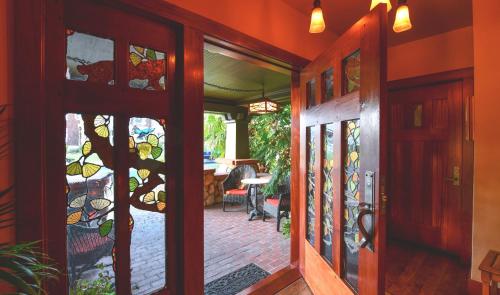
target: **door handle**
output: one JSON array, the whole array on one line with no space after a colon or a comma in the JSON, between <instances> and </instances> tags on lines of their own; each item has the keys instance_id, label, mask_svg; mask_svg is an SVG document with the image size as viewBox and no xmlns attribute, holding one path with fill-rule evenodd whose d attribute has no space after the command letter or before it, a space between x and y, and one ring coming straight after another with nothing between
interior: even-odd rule
<instances>
[{"instance_id":1,"label":"door handle","mask_svg":"<svg viewBox=\"0 0 500 295\"><path fill-rule=\"evenodd\" d=\"M460 167L456 166L453 167L452 176L450 177L444 177L444 180L450 182L455 186L460 186Z\"/></svg>"},{"instance_id":2,"label":"door handle","mask_svg":"<svg viewBox=\"0 0 500 295\"><path fill-rule=\"evenodd\" d=\"M365 226L363 222L363 217L367 215L372 215L372 217L374 213L372 209L370 204L363 202L359 204L360 210L360 211L357 218L357 225L362 237L360 241L359 246L361 248L367 248L373 251L373 246L372 242L373 238L371 231L372 230L368 231L365 227ZM372 229L373 228L373 224L371 224Z\"/></svg>"}]
</instances>

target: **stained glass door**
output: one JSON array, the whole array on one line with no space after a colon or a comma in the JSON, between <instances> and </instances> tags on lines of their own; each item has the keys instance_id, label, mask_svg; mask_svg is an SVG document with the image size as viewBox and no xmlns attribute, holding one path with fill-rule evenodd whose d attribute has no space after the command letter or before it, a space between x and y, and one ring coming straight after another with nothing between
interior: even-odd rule
<instances>
[{"instance_id":1,"label":"stained glass door","mask_svg":"<svg viewBox=\"0 0 500 295\"><path fill-rule=\"evenodd\" d=\"M61 196L58 200L66 205L65 213L61 210L48 213L59 216L65 214L65 224L56 224L57 229L64 229L66 253L59 263L67 268L66 286L60 289L58 294L165 294L176 282L170 278L174 271L170 268L168 251L172 238L167 232L174 227L170 218L176 190L168 183L175 183L173 170L174 138L170 128L173 116L173 94L175 74L176 35L174 30L166 25L89 1L79 0L66 0L64 13L65 39L65 56L58 57L66 66L60 68L59 76L63 81L63 107L64 133L55 136L64 137L65 173L58 176L65 179L65 198ZM109 18L120 26L110 25Z\"/></svg>"},{"instance_id":2,"label":"stained glass door","mask_svg":"<svg viewBox=\"0 0 500 295\"><path fill-rule=\"evenodd\" d=\"M382 6L370 12L339 38L331 47L301 71L301 137L300 194L301 199L300 242L301 266L304 278L315 294L383 294L384 273L383 264L385 241L385 141L386 78L385 73L387 12Z\"/></svg>"}]
</instances>

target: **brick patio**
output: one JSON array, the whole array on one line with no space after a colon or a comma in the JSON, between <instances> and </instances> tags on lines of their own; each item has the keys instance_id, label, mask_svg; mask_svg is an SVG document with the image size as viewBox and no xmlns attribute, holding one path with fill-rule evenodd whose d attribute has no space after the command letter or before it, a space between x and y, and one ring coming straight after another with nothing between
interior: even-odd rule
<instances>
[{"instance_id":1,"label":"brick patio","mask_svg":"<svg viewBox=\"0 0 500 295\"><path fill-rule=\"evenodd\" d=\"M264 222L259 218L249 222L248 217L245 211L235 212L223 212L220 205L205 208L205 222L204 227L205 249L205 284L238 269L252 262L270 273L274 273L289 264L290 246L290 239L284 238L282 234L276 231L276 219L272 218Z\"/></svg>"}]
</instances>

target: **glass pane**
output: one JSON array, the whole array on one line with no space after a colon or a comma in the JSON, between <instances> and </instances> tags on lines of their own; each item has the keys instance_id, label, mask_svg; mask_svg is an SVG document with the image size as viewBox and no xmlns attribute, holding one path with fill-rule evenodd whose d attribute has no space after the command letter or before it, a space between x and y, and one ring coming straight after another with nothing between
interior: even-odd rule
<instances>
[{"instance_id":1,"label":"glass pane","mask_svg":"<svg viewBox=\"0 0 500 295\"><path fill-rule=\"evenodd\" d=\"M358 50L343 60L343 94L347 94L356 91L360 89L360 68L361 64L360 55L360 50Z\"/></svg>"},{"instance_id":2,"label":"glass pane","mask_svg":"<svg viewBox=\"0 0 500 295\"><path fill-rule=\"evenodd\" d=\"M306 239L314 246L315 232L315 138L312 132L312 127L307 127L306 131L307 143L307 183L307 220L307 226Z\"/></svg>"},{"instance_id":3,"label":"glass pane","mask_svg":"<svg viewBox=\"0 0 500 295\"><path fill-rule=\"evenodd\" d=\"M77 32L68 29L66 30L67 42L66 64L67 62L66 79L71 80L86 81L95 83L113 85L114 83L114 43L111 39L106 39L87 34Z\"/></svg>"},{"instance_id":4,"label":"glass pane","mask_svg":"<svg viewBox=\"0 0 500 295\"><path fill-rule=\"evenodd\" d=\"M115 275L113 261L115 231L114 218L114 189L113 152L113 117L104 115L72 114L66 114L66 176L67 184L66 188L67 200L67 249L68 271L70 294L77 294L75 290L81 290L90 285L103 284L102 290L106 293L114 293L114 279Z\"/></svg>"},{"instance_id":5,"label":"glass pane","mask_svg":"<svg viewBox=\"0 0 500 295\"><path fill-rule=\"evenodd\" d=\"M422 116L423 112L423 108L422 104L416 104L418 105L413 105L413 127L418 128L423 126Z\"/></svg>"},{"instance_id":6,"label":"glass pane","mask_svg":"<svg viewBox=\"0 0 500 295\"><path fill-rule=\"evenodd\" d=\"M323 92L323 99L324 101L328 101L332 99L333 97L333 68L329 68L328 70L322 73L322 78L323 88L322 86Z\"/></svg>"},{"instance_id":7,"label":"glass pane","mask_svg":"<svg viewBox=\"0 0 500 295\"><path fill-rule=\"evenodd\" d=\"M359 242L360 238L357 223L357 218L359 211L359 207L360 193L359 189L360 145L360 124L359 120L347 121L345 127L345 145L344 180L344 238L344 253L343 257L344 271L344 278L356 291L358 288L358 272Z\"/></svg>"},{"instance_id":8,"label":"glass pane","mask_svg":"<svg viewBox=\"0 0 500 295\"><path fill-rule=\"evenodd\" d=\"M334 161L333 138L333 124L328 124L323 126L323 166L322 168L323 172L322 208L322 237L321 254L331 263L333 263L332 247L333 245L333 167Z\"/></svg>"},{"instance_id":9,"label":"glass pane","mask_svg":"<svg viewBox=\"0 0 500 295\"><path fill-rule=\"evenodd\" d=\"M315 81L314 79L309 81L306 84L306 94L307 104L307 108L314 106L316 103L315 99L316 95L315 90Z\"/></svg>"},{"instance_id":10,"label":"glass pane","mask_svg":"<svg viewBox=\"0 0 500 295\"><path fill-rule=\"evenodd\" d=\"M166 193L165 177L166 173L165 160L165 121L146 118L131 118L129 122L129 150L131 154L135 155L129 171L130 205L130 225L132 230L131 239L131 272L132 294L149 294L164 287L166 283Z\"/></svg>"},{"instance_id":11,"label":"glass pane","mask_svg":"<svg viewBox=\"0 0 500 295\"><path fill-rule=\"evenodd\" d=\"M165 90L165 78L166 66L165 53L148 48L131 45L129 47L129 65L128 69L129 87L134 88L157 91Z\"/></svg>"}]
</instances>

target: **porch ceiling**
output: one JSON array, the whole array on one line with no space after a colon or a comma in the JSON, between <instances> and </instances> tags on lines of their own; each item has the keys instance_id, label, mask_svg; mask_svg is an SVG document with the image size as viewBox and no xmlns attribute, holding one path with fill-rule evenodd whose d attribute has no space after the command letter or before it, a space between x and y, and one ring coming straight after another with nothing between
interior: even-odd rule
<instances>
[{"instance_id":1,"label":"porch ceiling","mask_svg":"<svg viewBox=\"0 0 500 295\"><path fill-rule=\"evenodd\" d=\"M392 31L392 23L393 25L396 10L397 0L391 0L393 7L389 15L389 22L390 28L389 37L389 45L395 45L419 39L446 32L452 30L472 25L472 0L407 0L410 7L411 19L413 25L413 29L403 33L397 34ZM335 34L340 35L365 14L369 11L371 0L361 0L357 1L341 0L333 1L321 1L326 23L327 29L333 31ZM286 0L289 5L303 13L309 15L312 8L312 0Z\"/></svg>"},{"instance_id":2,"label":"porch ceiling","mask_svg":"<svg viewBox=\"0 0 500 295\"><path fill-rule=\"evenodd\" d=\"M275 101L285 103L289 101L290 97L290 74L286 71L273 70L273 66L262 66L263 63L258 64L250 61L240 60L229 56L213 45L207 44L204 51L204 77L205 81L204 90L204 94L207 102L235 105L243 105L256 100L260 99L262 95L261 90L264 86L266 96ZM237 91L234 89L241 90L256 90L254 91Z\"/></svg>"}]
</instances>

